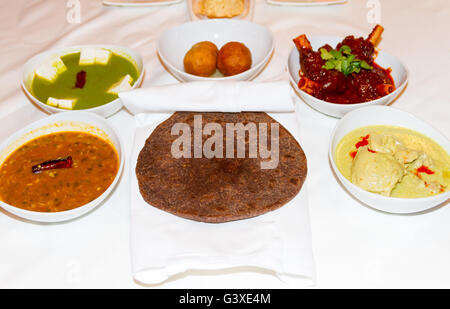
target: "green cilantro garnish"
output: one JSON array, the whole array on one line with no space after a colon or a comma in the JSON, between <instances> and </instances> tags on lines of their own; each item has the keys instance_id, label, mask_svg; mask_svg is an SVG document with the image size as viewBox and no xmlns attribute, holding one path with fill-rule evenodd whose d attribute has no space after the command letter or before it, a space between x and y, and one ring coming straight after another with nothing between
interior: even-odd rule
<instances>
[{"instance_id":1,"label":"green cilantro garnish","mask_svg":"<svg viewBox=\"0 0 450 309\"><path fill-rule=\"evenodd\" d=\"M333 69L343 73L346 77L352 73L359 73L361 69L372 70L373 67L363 60L356 59L355 55L351 54L351 49L348 45L344 45L338 50L332 50L328 51L324 48L320 49L321 54L321 58L326 61L322 67L328 70L332 70Z\"/></svg>"}]
</instances>

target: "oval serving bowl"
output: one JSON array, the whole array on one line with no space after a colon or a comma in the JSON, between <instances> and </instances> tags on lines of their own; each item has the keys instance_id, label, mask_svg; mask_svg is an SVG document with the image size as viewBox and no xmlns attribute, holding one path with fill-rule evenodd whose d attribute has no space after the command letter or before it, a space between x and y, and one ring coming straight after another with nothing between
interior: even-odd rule
<instances>
[{"instance_id":1,"label":"oval serving bowl","mask_svg":"<svg viewBox=\"0 0 450 309\"><path fill-rule=\"evenodd\" d=\"M271 33L266 27L247 21L228 19L211 19L185 23L174 27L162 33L158 42L158 54L163 64L171 74L181 81L206 81L232 80L239 81L250 80L260 73L268 62L274 49L274 41ZM186 73L184 69L183 59L185 55L192 46L200 41L212 41L219 49L225 44L232 41L243 43L248 47L252 55L252 65L250 69L242 73L226 77L202 77Z\"/></svg>"},{"instance_id":2,"label":"oval serving bowl","mask_svg":"<svg viewBox=\"0 0 450 309\"><path fill-rule=\"evenodd\" d=\"M35 98L32 93L31 86L36 69L42 62L55 56L61 56L73 53L78 52L83 48L102 48L110 50L130 60L136 67L139 74L138 79L133 83L132 90L140 86L142 82L144 74L144 70L142 57L135 51L129 48L113 45L79 45L81 46L76 46L44 52L33 57L26 62L23 69L22 86L29 99L48 113L71 112L75 110L67 110L51 106ZM96 107L84 109L82 111L92 112L103 117L108 117L119 111L123 107L120 97L110 102Z\"/></svg>"},{"instance_id":3,"label":"oval serving bowl","mask_svg":"<svg viewBox=\"0 0 450 309\"><path fill-rule=\"evenodd\" d=\"M112 144L117 152L119 163L119 169L113 181L107 189L98 197L92 201L86 204L73 209L57 212L40 212L27 210L10 205L0 200L0 206L8 212L25 219L40 222L58 222L65 221L76 218L83 215L92 210L102 202L112 191L118 182L123 169L124 161L124 153L123 144L114 129L101 117L93 113L81 111L75 111L68 113L58 113L33 123L25 127L9 137L0 146L0 167L9 155L21 146L31 140L41 136L57 132L63 132L70 131L90 133Z\"/></svg>"},{"instance_id":4,"label":"oval serving bowl","mask_svg":"<svg viewBox=\"0 0 450 309\"><path fill-rule=\"evenodd\" d=\"M289 55L287 65L292 86L299 96L310 106L320 112L333 117L340 118L349 112L358 108L375 105L386 105L390 103L400 94L407 84L408 74L407 69L403 63L395 57L381 50L378 53L375 62L382 67L392 69L391 75L394 81L396 89L391 93L378 99L362 103L348 104L343 104L331 103L317 98L298 88L298 84L300 79L299 73L300 69L300 56L298 50L294 47ZM332 36L312 36L308 38L314 50L317 50L324 45L328 44L334 47L344 39Z\"/></svg>"},{"instance_id":5,"label":"oval serving bowl","mask_svg":"<svg viewBox=\"0 0 450 309\"><path fill-rule=\"evenodd\" d=\"M357 186L344 177L337 167L335 160L335 151L337 146L343 137L355 129L368 126L379 125L384 125L402 127L416 131L430 138L450 153L450 143L447 138L431 126L423 121L408 113L388 106L369 106L352 111L345 115L337 124L332 133L329 148L329 159L333 170L340 182L354 197L370 207L386 212L400 214L404 214L420 212L437 206L447 201L450 197L450 191L428 197L418 198L404 198L388 197L378 194L369 192Z\"/></svg>"}]
</instances>

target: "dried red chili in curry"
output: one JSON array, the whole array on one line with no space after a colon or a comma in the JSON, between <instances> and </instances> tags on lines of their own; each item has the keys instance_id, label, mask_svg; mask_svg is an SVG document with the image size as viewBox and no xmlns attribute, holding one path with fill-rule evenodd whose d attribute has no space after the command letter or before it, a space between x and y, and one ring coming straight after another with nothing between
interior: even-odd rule
<instances>
[{"instance_id":1,"label":"dried red chili in curry","mask_svg":"<svg viewBox=\"0 0 450 309\"><path fill-rule=\"evenodd\" d=\"M101 195L112 183L118 171L119 163L117 152L111 144L94 135L82 132L59 132L39 137L26 143L9 155L0 167L0 199L5 203L28 210L42 212L55 212L73 209L88 203ZM43 170L35 175L31 167L56 158L67 158L69 155L73 160L70 168Z\"/></svg>"},{"instance_id":2,"label":"dried red chili in curry","mask_svg":"<svg viewBox=\"0 0 450 309\"><path fill-rule=\"evenodd\" d=\"M76 76L76 79L75 88L83 88L86 82L86 71L82 70L83 71L78 72Z\"/></svg>"}]
</instances>

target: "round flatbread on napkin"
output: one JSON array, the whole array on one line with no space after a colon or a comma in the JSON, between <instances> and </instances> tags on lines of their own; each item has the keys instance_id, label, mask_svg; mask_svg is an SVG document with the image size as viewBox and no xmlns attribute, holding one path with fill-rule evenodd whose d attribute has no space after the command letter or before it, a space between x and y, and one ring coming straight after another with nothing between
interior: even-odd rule
<instances>
[{"instance_id":1,"label":"round flatbread on napkin","mask_svg":"<svg viewBox=\"0 0 450 309\"><path fill-rule=\"evenodd\" d=\"M136 171L140 192L145 201L150 205L183 218L210 223L219 223L255 217L276 209L284 205L296 196L304 183L307 172L306 157L298 142L284 127L264 112L220 113L176 112L170 118L159 125L148 138L138 157ZM172 135L172 127L178 123L187 124L190 128L191 140L194 144L194 116L200 116L204 127L208 123L219 124L223 129L223 158L217 157L207 158L204 154L199 158L194 157L194 145L190 156L177 158L172 154L172 145L181 135ZM263 124L267 124L267 147L270 151L272 134L271 125L278 124L278 163L275 168L261 168L263 162L274 158L261 156L259 150L256 158L249 155L249 131L245 136L245 157L237 158L237 139L234 140L234 155L231 159L226 153L226 124L238 124L246 125L253 122L258 129ZM215 133L202 135L202 145Z\"/></svg>"}]
</instances>

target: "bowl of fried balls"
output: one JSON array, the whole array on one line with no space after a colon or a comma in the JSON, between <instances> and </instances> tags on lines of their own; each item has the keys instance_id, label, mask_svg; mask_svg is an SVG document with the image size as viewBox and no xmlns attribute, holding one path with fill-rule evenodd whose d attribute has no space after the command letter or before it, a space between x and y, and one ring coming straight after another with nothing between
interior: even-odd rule
<instances>
[{"instance_id":1,"label":"bowl of fried balls","mask_svg":"<svg viewBox=\"0 0 450 309\"><path fill-rule=\"evenodd\" d=\"M240 81L253 79L262 71L270 59L274 48L274 42L271 32L263 26L248 21L224 19L213 19L185 23L174 27L162 33L159 39L157 51L160 59L165 68L176 78L181 81L228 80Z\"/></svg>"}]
</instances>

